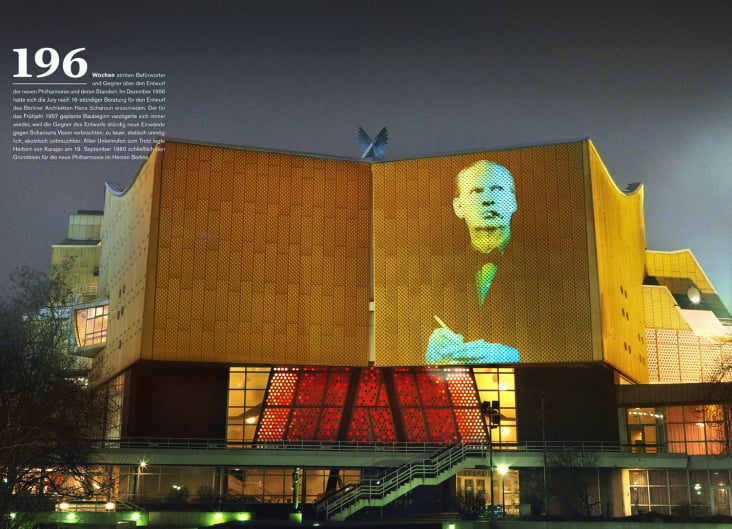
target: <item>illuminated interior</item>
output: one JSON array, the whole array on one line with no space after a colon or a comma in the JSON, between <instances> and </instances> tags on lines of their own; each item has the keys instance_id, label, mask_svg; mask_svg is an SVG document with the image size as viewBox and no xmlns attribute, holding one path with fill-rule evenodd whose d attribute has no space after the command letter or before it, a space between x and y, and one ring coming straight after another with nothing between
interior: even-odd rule
<instances>
[{"instance_id":1,"label":"illuminated interior","mask_svg":"<svg viewBox=\"0 0 732 529\"><path fill-rule=\"evenodd\" d=\"M262 367L234 367L230 369L229 380L227 424L227 438L231 443L242 442L250 442L254 440L254 436L259 420L263 401L271 369Z\"/></svg>"},{"instance_id":2,"label":"illuminated interior","mask_svg":"<svg viewBox=\"0 0 732 529\"><path fill-rule=\"evenodd\" d=\"M102 345L106 342L107 332L109 304L105 304L82 308L75 309L74 328L75 336L77 347L82 348L97 345Z\"/></svg>"},{"instance_id":3,"label":"illuminated interior","mask_svg":"<svg viewBox=\"0 0 732 529\"><path fill-rule=\"evenodd\" d=\"M669 406L654 408L632 408L627 410L628 437L636 452L653 453L659 451L692 455L714 455L727 454L729 450L730 426L732 418L732 410L725 404L700 404L683 406Z\"/></svg>"},{"instance_id":4,"label":"illuminated interior","mask_svg":"<svg viewBox=\"0 0 732 529\"><path fill-rule=\"evenodd\" d=\"M691 455L716 455L728 453L730 418L730 411L729 406L721 405L699 405L687 406L665 406L665 417L668 446L668 451L675 453L685 453Z\"/></svg>"},{"instance_id":5,"label":"illuminated interior","mask_svg":"<svg viewBox=\"0 0 732 529\"><path fill-rule=\"evenodd\" d=\"M730 486L729 473L727 469L720 470L654 469L623 470L628 477L630 510L634 514L652 511L658 513L671 514L681 516L706 516L714 514L730 515Z\"/></svg>"},{"instance_id":6,"label":"illuminated interior","mask_svg":"<svg viewBox=\"0 0 732 529\"><path fill-rule=\"evenodd\" d=\"M493 443L504 444L517 443L517 421L515 387L514 369L506 367L498 368L474 368L473 371L478 391L480 402L487 402L500 401L500 425L492 431Z\"/></svg>"},{"instance_id":7,"label":"illuminated interior","mask_svg":"<svg viewBox=\"0 0 732 529\"><path fill-rule=\"evenodd\" d=\"M227 441L232 446L254 442L315 440L322 441L397 442L483 442L487 440L486 418L481 414L480 403L484 401L500 401L501 423L492 431L493 443L516 443L516 407L513 368L412 367L392 368L296 367L237 367L230 368ZM345 407L350 394L354 406Z\"/></svg>"}]
</instances>

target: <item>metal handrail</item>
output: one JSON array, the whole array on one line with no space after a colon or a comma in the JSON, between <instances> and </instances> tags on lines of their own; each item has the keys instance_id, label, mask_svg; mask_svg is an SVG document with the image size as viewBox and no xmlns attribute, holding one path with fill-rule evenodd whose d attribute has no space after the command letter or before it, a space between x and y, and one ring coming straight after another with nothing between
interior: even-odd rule
<instances>
[{"instance_id":1,"label":"metal handrail","mask_svg":"<svg viewBox=\"0 0 732 529\"><path fill-rule=\"evenodd\" d=\"M445 443L410 443L404 442L382 443L338 441L314 441L234 442L221 439L201 438L164 438L128 438L93 440L94 447L101 450L128 449L143 449L147 450L164 449L229 450L282 450L345 452L370 452L409 453L420 452L429 456L453 445ZM497 451L508 451L529 453L547 451L567 451L605 453L629 453L648 452L667 453L666 445L650 444L623 444L616 441L547 441L545 445L540 441L525 441L516 443L495 443L492 448Z\"/></svg>"},{"instance_id":2,"label":"metal handrail","mask_svg":"<svg viewBox=\"0 0 732 529\"><path fill-rule=\"evenodd\" d=\"M396 468L388 469L375 478L364 479L355 484L347 485L335 491L315 504L317 516L323 516L327 519L360 501L369 502L382 499L416 479L426 479L435 478L462 462L469 456L484 457L486 445L478 444L469 445L463 444L449 445L432 459L414 463L408 463Z\"/></svg>"}]
</instances>

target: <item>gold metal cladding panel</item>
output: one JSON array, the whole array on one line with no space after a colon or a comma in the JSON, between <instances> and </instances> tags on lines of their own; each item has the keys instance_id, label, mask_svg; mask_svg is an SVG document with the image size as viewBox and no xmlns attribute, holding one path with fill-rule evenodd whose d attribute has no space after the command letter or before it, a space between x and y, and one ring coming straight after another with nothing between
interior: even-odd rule
<instances>
[{"instance_id":1,"label":"gold metal cladding panel","mask_svg":"<svg viewBox=\"0 0 732 529\"><path fill-rule=\"evenodd\" d=\"M158 360L186 360L213 362L364 365L368 358L368 315L370 168L368 164L173 142L169 144L162 170L159 258L166 264L157 271L158 282L153 357ZM169 290L173 274L180 285L174 297Z\"/></svg>"},{"instance_id":2,"label":"gold metal cladding panel","mask_svg":"<svg viewBox=\"0 0 732 529\"><path fill-rule=\"evenodd\" d=\"M466 342L484 339L489 347L498 344L517 349L521 362L537 363L592 361L592 354L587 237L587 219L585 211L583 142L560 145L439 157L430 159L380 163L373 165L375 329L375 360L378 365L425 365L430 336L439 327L435 315L455 333L461 334ZM486 255L474 249L465 220L456 216L454 205L456 175L481 159L503 165L513 176L516 207L510 222L510 239L503 255L498 248ZM476 273L487 261L498 265L482 306L478 303Z\"/></svg>"},{"instance_id":3,"label":"gold metal cladding panel","mask_svg":"<svg viewBox=\"0 0 732 529\"><path fill-rule=\"evenodd\" d=\"M670 291L665 286L643 285L643 292L645 320L647 328L658 328L682 330L689 330L689 326L683 319L678 311L677 304Z\"/></svg>"},{"instance_id":4,"label":"gold metal cladding panel","mask_svg":"<svg viewBox=\"0 0 732 529\"><path fill-rule=\"evenodd\" d=\"M101 247L97 245L89 246L70 246L56 245L52 247L51 262L52 267L71 261L73 262L66 276L67 287L78 301L87 301L86 295L90 299L94 299L98 290L98 275L94 272L98 271ZM97 229L96 238L99 234Z\"/></svg>"},{"instance_id":5,"label":"gold metal cladding panel","mask_svg":"<svg viewBox=\"0 0 732 529\"><path fill-rule=\"evenodd\" d=\"M692 283L704 294L711 294L716 292L689 249L670 252L646 251L646 265L648 275L656 278L660 284L666 287L674 294L685 294Z\"/></svg>"},{"instance_id":6,"label":"gold metal cladding panel","mask_svg":"<svg viewBox=\"0 0 732 529\"><path fill-rule=\"evenodd\" d=\"M95 381L112 376L139 359L149 357L150 348L143 339L143 325L147 321L145 317L149 260L149 250L152 235L151 224L156 168L160 152L155 151L143 165L130 188L120 196L106 191L101 234L103 241L100 258L99 297L109 297L110 307L107 340L107 345L95 360L92 376Z\"/></svg>"},{"instance_id":7,"label":"gold metal cladding panel","mask_svg":"<svg viewBox=\"0 0 732 529\"><path fill-rule=\"evenodd\" d=\"M641 187L632 194L626 196L615 185L593 146L589 143L589 158L591 175L600 298L602 326L603 359L635 382L644 383L648 381L647 355L645 344L645 320L643 291L642 287L645 267L645 239L643 215L643 196Z\"/></svg>"}]
</instances>

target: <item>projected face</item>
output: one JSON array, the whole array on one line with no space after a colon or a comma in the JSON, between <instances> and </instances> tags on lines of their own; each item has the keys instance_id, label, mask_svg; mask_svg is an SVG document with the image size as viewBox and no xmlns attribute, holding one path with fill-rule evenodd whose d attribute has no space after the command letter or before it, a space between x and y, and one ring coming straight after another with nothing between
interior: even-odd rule
<instances>
[{"instance_id":1,"label":"projected face","mask_svg":"<svg viewBox=\"0 0 732 529\"><path fill-rule=\"evenodd\" d=\"M497 247L503 254L510 239L510 224L511 216L517 209L514 185L511 173L502 165L485 160L480 160L471 166L462 170L456 177L456 196L452 202L456 216L465 220L471 239L472 246L481 253L488 253Z\"/></svg>"}]
</instances>

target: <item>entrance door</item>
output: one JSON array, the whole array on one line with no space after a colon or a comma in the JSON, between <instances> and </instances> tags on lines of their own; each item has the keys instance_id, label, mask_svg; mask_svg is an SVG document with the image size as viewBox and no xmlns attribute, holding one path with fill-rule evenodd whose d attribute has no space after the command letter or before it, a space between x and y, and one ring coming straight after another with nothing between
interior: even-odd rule
<instances>
[{"instance_id":1,"label":"entrance door","mask_svg":"<svg viewBox=\"0 0 732 529\"><path fill-rule=\"evenodd\" d=\"M730 514L730 502L729 487L713 487L712 490L712 508L714 513L729 516Z\"/></svg>"}]
</instances>

